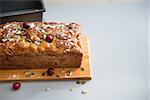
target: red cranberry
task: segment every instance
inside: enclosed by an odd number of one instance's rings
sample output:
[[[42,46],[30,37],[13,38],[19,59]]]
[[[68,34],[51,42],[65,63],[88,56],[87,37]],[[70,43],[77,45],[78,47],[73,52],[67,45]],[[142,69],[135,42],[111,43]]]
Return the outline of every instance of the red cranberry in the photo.
[[[47,35],[45,40],[50,43],[53,41],[53,36],[49,34]]]
[[[30,28],[30,23],[26,22],[23,23],[23,28],[28,29]]]
[[[48,68],[47,73],[50,77],[51,76],[54,74],[54,68]]]
[[[13,91],[14,90],[18,90],[21,86],[21,83],[19,82],[14,82],[12,86]]]

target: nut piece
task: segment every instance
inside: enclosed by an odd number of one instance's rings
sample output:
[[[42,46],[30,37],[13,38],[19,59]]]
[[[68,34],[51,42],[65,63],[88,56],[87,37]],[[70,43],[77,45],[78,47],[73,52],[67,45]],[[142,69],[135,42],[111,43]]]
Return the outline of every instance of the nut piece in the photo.
[[[71,76],[72,74],[72,70],[68,70],[67,72],[67,76]]]
[[[24,73],[25,77],[31,77],[32,75],[36,75],[31,71],[33,70],[26,70]]]
[[[87,94],[88,91],[86,90],[81,91],[82,94]]]

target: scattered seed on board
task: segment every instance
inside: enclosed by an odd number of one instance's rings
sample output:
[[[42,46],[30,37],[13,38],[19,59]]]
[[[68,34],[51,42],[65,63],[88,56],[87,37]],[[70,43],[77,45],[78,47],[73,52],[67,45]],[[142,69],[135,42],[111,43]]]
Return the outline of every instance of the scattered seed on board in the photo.
[[[85,71],[85,68],[83,67],[81,67],[81,71]]]
[[[71,76],[72,74],[72,70],[68,70],[67,72],[67,76]]]
[[[26,78],[27,77],[31,77],[31,75],[36,75],[31,71],[33,70],[25,70],[24,74]]]

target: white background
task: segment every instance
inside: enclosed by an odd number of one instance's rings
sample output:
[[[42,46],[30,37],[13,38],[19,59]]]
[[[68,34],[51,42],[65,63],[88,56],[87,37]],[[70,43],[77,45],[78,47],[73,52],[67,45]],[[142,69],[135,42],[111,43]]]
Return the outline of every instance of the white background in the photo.
[[[44,20],[48,21],[71,22],[75,22],[80,23],[82,27],[83,33],[89,36],[90,41],[91,57],[92,76],[92,80],[87,82],[87,84],[83,85],[78,85],[73,81],[56,81],[26,82],[22,82],[22,86],[20,90],[15,92],[11,90],[11,82],[4,83],[0,83],[0,100],[63,100],[148,100],[148,79],[150,79],[148,76],[148,40],[150,44],[150,42],[148,39],[148,6],[145,0],[136,0],[138,1],[130,0],[122,0],[117,2],[117,0],[113,0],[114,2],[110,0],[104,0],[104,2],[96,1],[92,3],[85,3],[85,1],[79,2],[65,2],[51,1],[45,0],[46,11],[44,14]],[[44,89],[49,86],[53,87],[50,92],[45,92]],[[88,90],[87,94],[83,96],[80,92],[83,90]],[[68,91],[71,88],[76,88],[73,92]]]

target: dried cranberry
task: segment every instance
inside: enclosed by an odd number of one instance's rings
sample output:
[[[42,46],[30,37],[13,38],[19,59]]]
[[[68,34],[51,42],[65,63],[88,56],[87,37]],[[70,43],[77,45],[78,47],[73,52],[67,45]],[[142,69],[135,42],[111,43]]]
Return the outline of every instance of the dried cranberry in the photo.
[[[54,68],[49,68],[47,69],[47,73],[50,77],[51,76],[54,74]]]
[[[46,41],[51,43],[53,40],[53,36],[49,34],[46,36],[46,40],[45,38]]]
[[[28,29],[30,28],[30,23],[26,22],[23,23],[23,28]]]
[[[14,90],[18,90],[21,86],[21,83],[19,82],[14,82],[12,86],[13,91]]]

